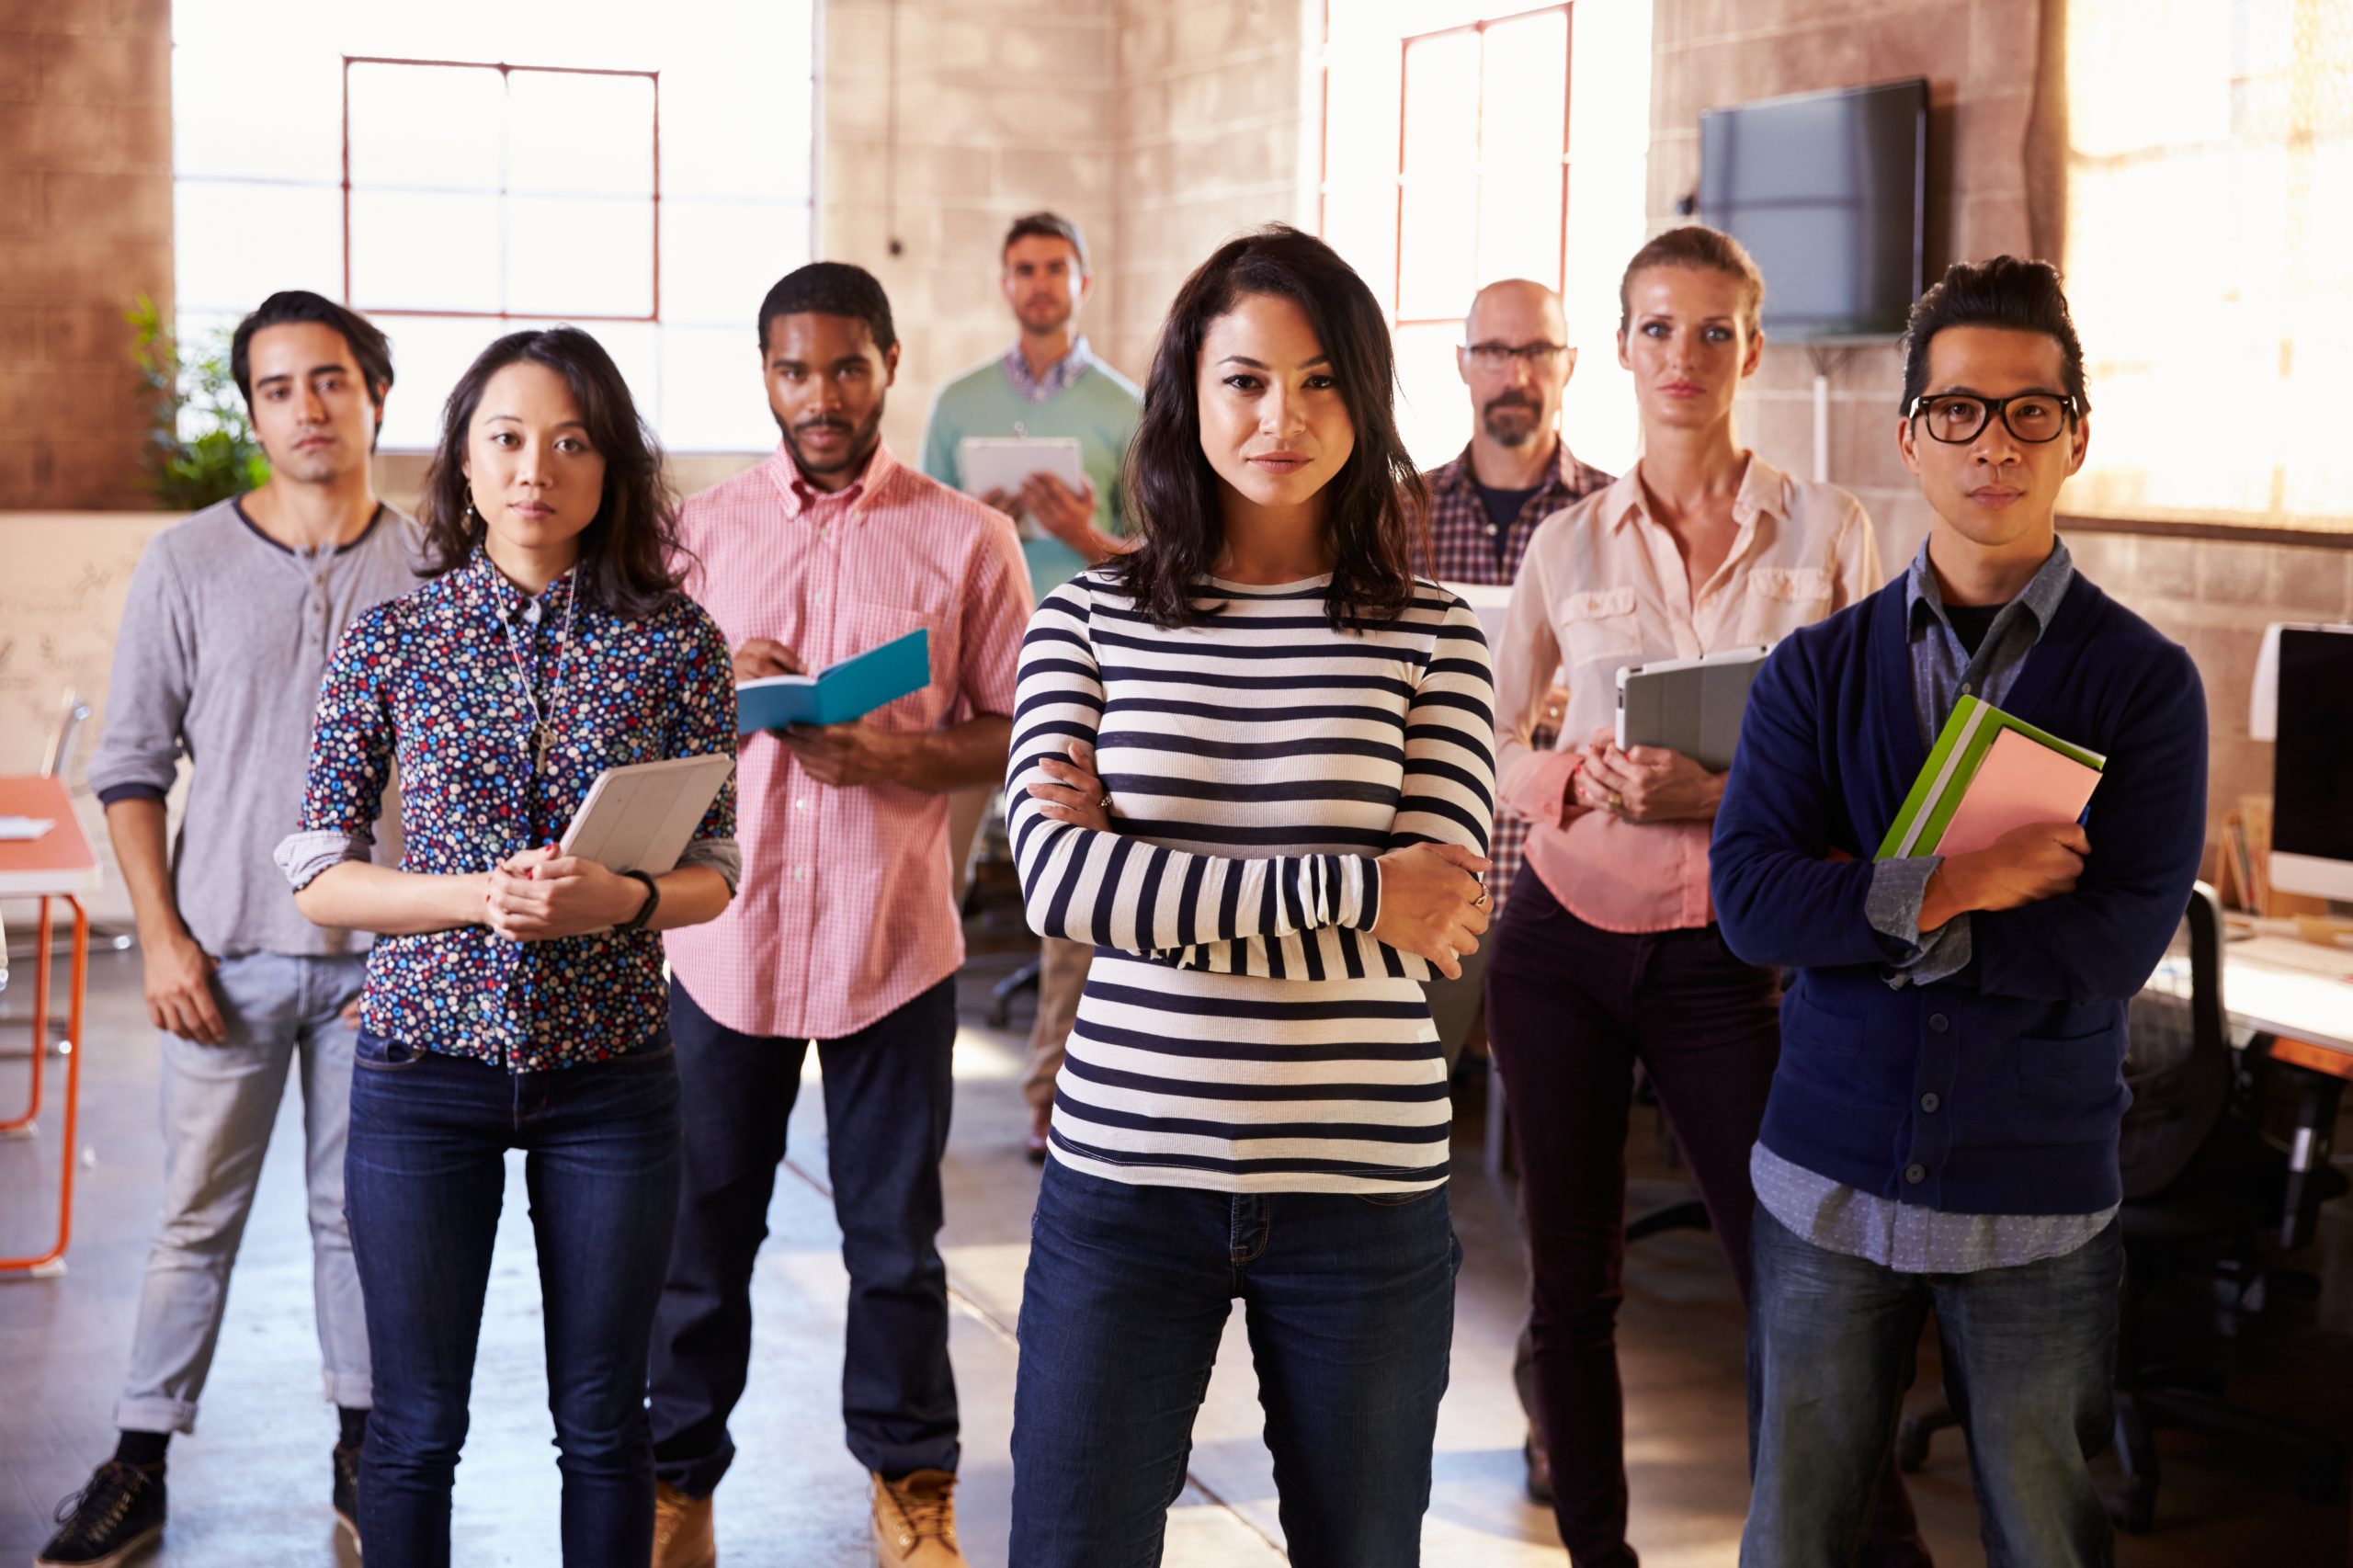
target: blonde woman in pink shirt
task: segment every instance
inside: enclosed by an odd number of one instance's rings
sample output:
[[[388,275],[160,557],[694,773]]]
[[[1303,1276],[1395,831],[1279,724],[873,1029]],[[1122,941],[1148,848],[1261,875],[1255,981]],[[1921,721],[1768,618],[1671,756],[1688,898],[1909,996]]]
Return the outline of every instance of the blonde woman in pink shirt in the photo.
[[[1576,1568],[1632,1565],[1614,1332],[1624,1246],[1624,1149],[1636,1062],[1654,1083],[1745,1299],[1753,1199],[1747,1166],[1779,1051],[1777,977],[1736,960],[1719,936],[1708,892],[1709,840],[1724,778],[1674,752],[1612,744],[1616,671],[1621,666],[1770,642],[1881,586],[1874,534],[1861,504],[1842,489],[1786,475],[1739,444],[1733,397],[1761,359],[1762,277],[1736,240],[1691,225],[1658,235],[1636,253],[1622,277],[1619,362],[1632,373],[1642,415],[1643,456],[1622,478],[1541,523],[1527,550],[1495,656],[1499,795],[1532,822],[1525,858],[1495,929],[1487,994],[1493,1044],[1518,1136],[1533,1274],[1535,1366],[1561,1531]],[[1569,703],[1552,750],[1530,745],[1558,668]],[[1890,1535],[1910,1535],[1908,1509],[1894,1492]]]

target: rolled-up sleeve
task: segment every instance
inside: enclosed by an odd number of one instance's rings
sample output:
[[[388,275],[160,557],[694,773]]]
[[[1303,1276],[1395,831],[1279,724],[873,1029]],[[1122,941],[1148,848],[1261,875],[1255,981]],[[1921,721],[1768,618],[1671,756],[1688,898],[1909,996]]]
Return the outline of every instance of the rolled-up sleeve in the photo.
[[[357,619],[344,635],[324,678],[313,726],[310,761],[297,830],[278,844],[273,858],[298,892],[325,869],[345,859],[369,859],[393,756],[394,733],[389,708],[392,672],[398,654],[384,609],[381,606]]]
[[[1866,899],[1866,918],[1874,929],[1903,945],[1906,951],[1888,964],[1884,972],[1891,986],[1925,985],[1957,974],[1968,967],[1972,953],[1969,916],[1964,912],[1926,936],[1919,930],[1919,917],[1927,882],[1943,861],[1940,856],[1877,860]]]

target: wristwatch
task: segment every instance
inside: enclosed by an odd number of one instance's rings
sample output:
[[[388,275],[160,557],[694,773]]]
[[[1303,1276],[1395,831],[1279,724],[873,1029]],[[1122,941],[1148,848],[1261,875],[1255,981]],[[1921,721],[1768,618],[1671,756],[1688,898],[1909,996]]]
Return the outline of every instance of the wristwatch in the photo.
[[[629,870],[620,874],[642,883],[646,890],[645,900],[634,915],[615,928],[620,931],[637,931],[644,928],[658,908],[660,898],[658,883],[653,876],[641,870]]]

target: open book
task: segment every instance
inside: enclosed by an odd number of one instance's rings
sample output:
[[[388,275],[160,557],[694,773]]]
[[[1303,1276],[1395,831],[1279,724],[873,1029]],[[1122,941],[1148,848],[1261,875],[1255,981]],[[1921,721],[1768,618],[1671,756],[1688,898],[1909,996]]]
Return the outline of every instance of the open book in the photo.
[[[2006,833],[2029,824],[2073,822],[2080,819],[2101,776],[2105,756],[2056,738],[1978,699],[1966,696],[1959,700],[1876,856],[1877,859],[1969,853],[1987,846]]]
[[[827,725],[852,722],[895,699],[923,688],[929,681],[928,629],[922,628],[839,663],[817,674],[765,677],[737,684],[739,734],[784,728],[791,724]]]

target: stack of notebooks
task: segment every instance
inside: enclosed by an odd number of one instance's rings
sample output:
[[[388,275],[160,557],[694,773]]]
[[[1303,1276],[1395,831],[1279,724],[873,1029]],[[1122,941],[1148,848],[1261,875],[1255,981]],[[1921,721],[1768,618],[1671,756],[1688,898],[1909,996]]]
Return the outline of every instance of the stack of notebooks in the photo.
[[[1876,855],[1881,859],[1964,854],[1985,848],[2010,831],[2032,824],[2079,821],[2101,776],[2106,757],[2051,735],[1976,698],[1961,698]]]

